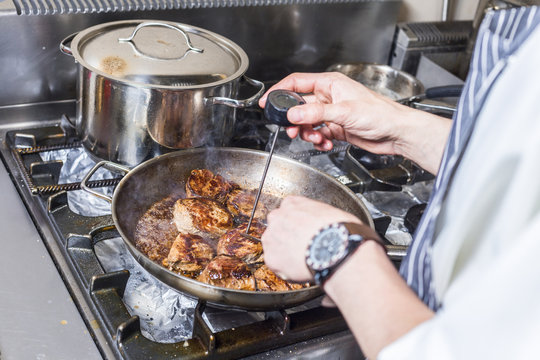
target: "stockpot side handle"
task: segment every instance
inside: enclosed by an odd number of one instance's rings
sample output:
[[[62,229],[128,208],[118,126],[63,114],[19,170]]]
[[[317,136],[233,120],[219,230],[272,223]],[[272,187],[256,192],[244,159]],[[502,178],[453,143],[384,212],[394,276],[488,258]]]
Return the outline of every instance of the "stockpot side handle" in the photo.
[[[143,22],[137,26],[129,37],[125,38],[118,38],[118,42],[125,42],[129,43],[137,54],[151,59],[158,60],[181,60],[191,51],[198,53],[203,53],[205,49],[198,48],[193,45],[190,38],[186,32],[182,29],[180,27],[165,23],[159,22]],[[158,57],[143,53],[139,50],[134,42],[134,38],[138,31],[143,28],[149,26],[159,26],[171,29],[176,31],[182,34],[186,42],[188,49],[181,57],[173,59],[166,58],[166,59]]]
[[[243,78],[250,84],[254,86],[259,88],[256,94],[249,98],[248,99],[240,100],[224,97],[208,97],[204,99],[204,104],[217,105],[224,105],[235,108],[244,108],[249,107],[257,103],[257,102],[264,93],[265,89],[264,83],[260,81],[252,79],[244,75]]]
[[[99,168],[104,167],[111,169],[118,170],[127,174],[130,170],[129,168],[109,161],[101,161],[94,166],[85,176],[81,181],[81,189],[97,197],[105,200],[112,204],[112,197],[109,196],[94,190],[89,187],[88,184],[89,181],[94,174]]]
[[[73,39],[77,36],[78,32],[71,34],[64,38],[60,43],[59,47],[61,52],[67,55],[73,56],[73,54],[70,46]]]

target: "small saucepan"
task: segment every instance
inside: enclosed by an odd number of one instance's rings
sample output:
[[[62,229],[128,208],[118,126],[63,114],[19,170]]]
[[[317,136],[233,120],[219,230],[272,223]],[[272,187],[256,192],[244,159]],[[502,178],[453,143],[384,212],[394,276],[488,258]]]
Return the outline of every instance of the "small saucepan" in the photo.
[[[436,87],[425,89],[421,81],[410,74],[387,65],[359,62],[361,63],[334,64],[325,70],[330,72],[334,71],[342,73],[359,82],[370,89],[378,93],[388,97],[400,103],[420,109],[453,113],[455,110],[455,106],[441,102],[430,101],[426,103],[425,99],[434,99],[450,97],[459,97],[462,90],[462,85],[452,85]]]

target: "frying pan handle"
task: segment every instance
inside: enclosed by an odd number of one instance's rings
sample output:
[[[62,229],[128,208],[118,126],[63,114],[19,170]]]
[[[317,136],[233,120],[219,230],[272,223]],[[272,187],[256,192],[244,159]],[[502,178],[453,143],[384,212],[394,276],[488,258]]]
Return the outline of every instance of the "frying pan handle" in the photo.
[[[204,99],[204,103],[207,104],[215,105],[217,104],[224,105],[235,108],[244,108],[249,107],[255,104],[263,94],[265,90],[265,86],[264,83],[257,80],[252,79],[244,75],[243,78],[250,84],[259,88],[256,94],[251,97],[247,99],[242,100],[238,100],[225,97],[208,97]]]
[[[462,95],[463,85],[448,85],[442,86],[428,88],[424,94],[412,97],[399,102],[420,110],[433,110],[447,112],[452,114],[456,111],[456,107],[452,105],[443,102],[430,100],[433,99],[451,97],[458,97]]]
[[[90,188],[87,183],[94,174],[99,168],[104,167],[114,170],[118,170],[122,172],[129,173],[130,169],[124,166],[108,161],[101,161],[94,166],[85,176],[81,181],[81,189],[95,196],[105,200],[112,204],[112,197],[96,191]]]
[[[446,86],[442,86],[434,87],[426,89],[425,93],[425,97],[428,99],[440,98],[449,97],[459,97],[461,94],[463,89],[463,85],[448,85]]]

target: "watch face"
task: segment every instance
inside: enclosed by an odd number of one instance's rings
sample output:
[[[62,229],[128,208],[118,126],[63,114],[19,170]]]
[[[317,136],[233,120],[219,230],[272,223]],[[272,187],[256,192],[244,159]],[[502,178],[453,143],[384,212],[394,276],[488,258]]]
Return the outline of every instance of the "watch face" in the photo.
[[[317,271],[325,269],[333,265],[344,256],[348,240],[348,232],[344,227],[338,226],[330,226],[319,233],[314,239],[308,251],[308,256],[306,260],[310,268]]]

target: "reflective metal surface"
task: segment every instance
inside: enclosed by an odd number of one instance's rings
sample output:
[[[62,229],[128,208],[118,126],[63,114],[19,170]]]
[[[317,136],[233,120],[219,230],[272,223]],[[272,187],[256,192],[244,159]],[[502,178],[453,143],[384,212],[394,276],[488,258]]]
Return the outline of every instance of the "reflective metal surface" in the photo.
[[[236,99],[240,81],[248,67],[248,57],[240,47],[229,40],[206,30],[177,23],[165,22],[160,24],[181,27],[195,38],[198,44],[208,51],[179,59],[168,60],[148,59],[136,55],[129,46],[121,44],[118,36],[134,32],[138,25],[151,24],[145,21],[131,20],[101,24],[84,30],[76,35],[69,46],[64,41],[59,45],[63,52],[72,56],[78,64],[79,72],[77,87],[77,115],[75,127],[84,147],[97,158],[132,166],[155,156],[168,149],[182,149],[201,146],[226,146],[231,137],[235,118],[233,108],[252,106],[264,92],[264,84],[250,79],[250,83],[258,86],[255,95],[245,100]],[[152,22],[153,32],[146,31],[155,37],[142,42],[153,48],[161,46],[173,53],[178,46],[183,54],[185,45],[172,45],[177,39],[176,33],[155,31],[157,22]],[[228,73],[216,81],[187,83],[186,76],[197,77],[207,71],[218,71],[221,62]],[[155,79],[162,70],[166,77],[172,78],[171,84]],[[173,69],[177,69],[179,76],[173,76]],[[141,76],[134,80],[132,74]]]
[[[202,28],[176,22],[144,20],[123,20],[95,25],[80,32],[71,40],[69,46],[63,42],[60,46],[61,50],[74,57],[77,63],[99,74],[133,86],[140,85],[151,87],[173,89],[202,87],[222,84],[235,79],[245,73],[249,65],[248,56],[242,48],[227,38]]]
[[[112,205],[112,214],[117,229],[122,236],[134,258],[150,273],[173,288],[214,304],[235,308],[254,310],[266,310],[287,308],[301,304],[322,294],[321,288],[315,286],[299,290],[279,292],[259,292],[236,290],[206,284],[177,274],[152,261],[136,247],[135,230],[139,220],[150,206],[169,196],[185,197],[184,184],[193,168],[205,168],[228,179],[247,189],[258,188],[261,172],[268,154],[262,151],[234,148],[201,149],[184,150],[163,155],[148,161],[136,167],[122,180],[115,190]],[[272,158],[265,184],[265,193],[280,198],[290,195],[301,195],[325,202],[354,214],[366,224],[374,227],[373,219],[363,202],[349,189],[330,176],[306,164],[277,155]]]
[[[365,63],[351,63],[349,64],[336,64],[329,67],[326,71],[336,71],[342,73],[359,82],[368,88],[378,93],[386,96],[396,101],[404,100],[423,93],[425,88],[422,83],[413,76],[405,72],[386,65]]]
[[[2,0],[0,5],[0,77],[4,86],[0,86],[0,106],[58,100],[75,99],[77,68],[72,59],[62,54],[57,47],[66,36],[96,24],[123,19],[156,19],[180,22],[204,28],[231,39],[247,52],[250,62],[247,76],[260,80],[275,80],[295,71],[322,71],[333,63],[356,61],[387,63],[401,0],[311,3],[241,7],[191,8],[182,9],[174,1],[166,11],[156,10],[117,12],[115,7],[108,8],[101,12],[76,12],[82,5],[72,7],[72,11],[53,15],[17,15],[17,7],[9,0]],[[42,6],[49,4],[60,6],[56,2],[31,2]],[[76,4],[92,4],[86,1]],[[144,9],[156,9],[149,6]]]

